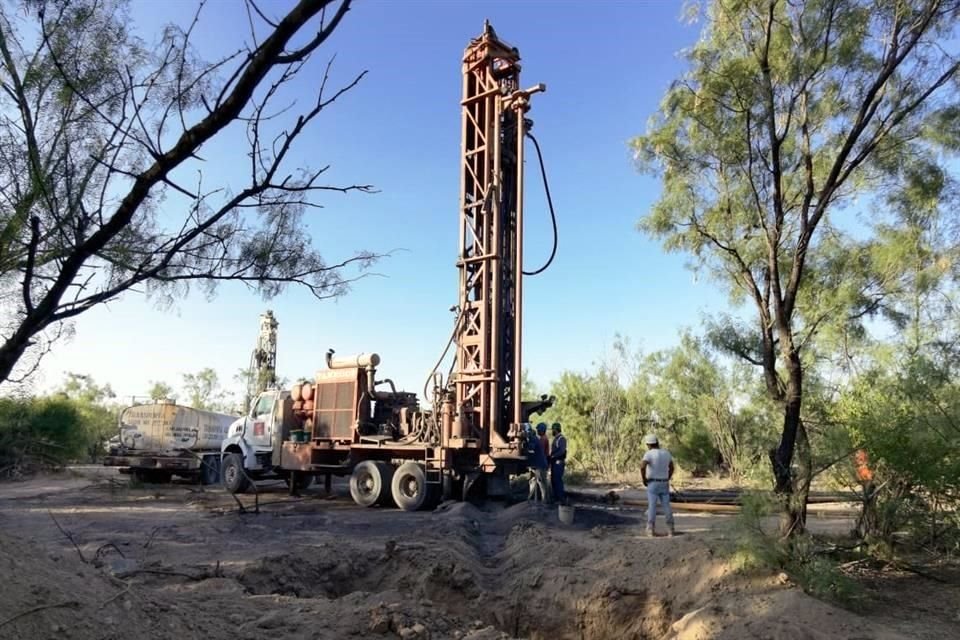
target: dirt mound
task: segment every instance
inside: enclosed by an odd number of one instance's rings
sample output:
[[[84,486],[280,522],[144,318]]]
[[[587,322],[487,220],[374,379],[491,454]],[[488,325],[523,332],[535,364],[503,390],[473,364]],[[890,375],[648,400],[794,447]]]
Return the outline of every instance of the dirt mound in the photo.
[[[104,638],[129,638],[131,629],[148,629],[162,620],[162,627],[173,633],[187,633],[191,629],[177,616],[163,616],[172,608],[160,598],[153,602],[141,600],[134,595],[127,584],[88,564],[84,563],[72,552],[48,551],[31,542],[0,534],[0,567],[5,577],[0,583],[0,637],[40,638],[53,637],[62,632],[68,637],[83,639]]]
[[[292,509],[246,516],[205,506],[191,507],[192,494],[174,495],[171,488],[160,500],[142,493],[47,493],[33,505],[27,495],[0,499],[0,638],[150,639],[259,640],[268,637],[317,640],[348,638],[492,640],[506,638],[601,640],[605,638],[693,640],[781,638],[811,640],[866,638],[896,640],[903,638],[872,621],[815,600],[776,576],[754,577],[737,574],[719,551],[721,531],[702,530],[672,538],[641,538],[642,516],[606,508],[578,508],[573,526],[559,524],[556,509],[528,503],[479,507],[466,503],[447,503],[431,514],[356,508],[346,502],[291,502]],[[49,516],[61,512],[60,525],[74,534],[88,560],[100,552],[98,564],[83,562]],[[210,500],[230,504],[229,498],[210,491]]]
[[[689,612],[671,626],[670,640],[739,640],[749,638],[776,638],[780,640],[834,640],[838,638],[870,640],[907,640],[907,637],[884,629],[863,618],[813,599],[795,588],[749,597],[719,597],[709,604]]]

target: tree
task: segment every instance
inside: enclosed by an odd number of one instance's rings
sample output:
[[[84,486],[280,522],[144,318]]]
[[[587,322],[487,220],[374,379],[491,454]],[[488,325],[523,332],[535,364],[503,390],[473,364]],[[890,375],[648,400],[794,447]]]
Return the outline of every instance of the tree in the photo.
[[[663,241],[667,249],[687,251],[729,287],[735,301],[750,301],[755,314],[752,326],[729,324],[719,334],[721,345],[762,370],[767,395],[783,409],[779,443],[769,452],[777,492],[782,498],[781,532],[786,536],[803,530],[811,466],[808,440],[802,417],[806,352],[825,323],[855,321],[879,308],[885,279],[873,269],[866,253],[832,223],[831,216],[861,198],[903,182],[910,168],[938,165],[937,148],[955,151],[960,141],[960,108],[956,107],[957,56],[954,30],[960,8],[958,0],[714,0],[702,38],[688,53],[690,70],[670,88],[648,133],[632,141],[642,168],[661,174],[664,192],[640,226]]]
[[[112,402],[116,396],[109,384],[98,385],[90,375],[67,372],[63,383],[57,394],[70,400],[79,419],[63,427],[64,430],[72,429],[78,431],[72,437],[85,443],[90,462],[95,462],[103,452],[103,443],[117,433],[118,407]]]
[[[892,545],[898,532],[910,529],[926,548],[935,548],[943,542],[944,533],[951,533],[953,549],[960,540],[960,519],[956,517],[960,483],[960,387],[955,382],[955,363],[938,362],[924,354],[912,354],[899,350],[879,349],[871,366],[849,384],[836,405],[837,417],[845,425],[850,444],[867,454],[867,467],[872,475],[870,482],[860,478],[863,491],[863,508],[858,528],[863,538]]]
[[[5,115],[0,122],[0,295],[6,315],[0,334],[0,382],[10,379],[14,369],[28,376],[71,318],[136,288],[169,302],[196,282],[210,296],[221,281],[241,282],[269,298],[291,283],[303,285],[319,299],[343,294],[353,278],[347,268],[365,269],[376,256],[363,252],[329,265],[312,245],[301,218],[320,192],[372,191],[368,185],[329,185],[322,182],[327,166],[312,170],[288,168],[293,145],[322,112],[362,79],[364,71],[336,90],[328,87],[331,66],[315,71],[310,62],[350,10],[351,0],[301,0],[282,17],[272,19],[251,0],[244,0],[251,31],[235,51],[209,63],[198,58],[191,43],[204,16],[202,1],[189,26],[167,26],[154,44],[140,41],[130,33],[126,0],[6,0],[0,7],[0,107]],[[246,183],[208,185],[203,179],[204,157],[213,142],[244,134],[248,148],[232,155],[248,158]],[[316,97],[297,115],[290,91],[303,73]],[[29,349],[33,359],[20,362]]]
[[[564,370],[557,381],[551,383],[550,394],[556,398],[555,404],[543,414],[542,420],[547,423],[560,422],[568,442],[568,463],[572,466],[578,466],[584,470],[596,470],[594,451],[590,439],[590,422],[595,399],[589,376]]]
[[[65,380],[59,390],[61,394],[76,402],[91,404],[102,404],[109,400],[115,399],[116,395],[109,384],[101,386],[97,384],[91,375],[69,372],[65,373]]]
[[[678,346],[651,354],[641,362],[639,378],[646,390],[647,400],[657,424],[667,429],[669,445],[680,465],[695,472],[712,470],[726,472],[732,481],[740,483],[754,469],[763,438],[768,437],[771,431],[765,410],[768,403],[748,393],[756,382],[756,374],[741,363],[718,358],[707,341],[684,330]]]
[[[226,394],[220,387],[219,379],[216,371],[211,368],[205,368],[195,373],[186,373],[182,375],[184,392],[189,406],[202,410],[219,411],[229,411],[226,401]]]
[[[151,381],[148,395],[153,402],[157,402],[169,399],[174,401],[176,397],[171,386],[163,382],[157,381]]]

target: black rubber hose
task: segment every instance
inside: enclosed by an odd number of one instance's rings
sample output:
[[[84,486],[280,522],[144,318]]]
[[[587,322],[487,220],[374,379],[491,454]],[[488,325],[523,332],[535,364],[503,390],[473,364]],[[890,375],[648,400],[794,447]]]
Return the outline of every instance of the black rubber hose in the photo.
[[[534,143],[538,158],[543,182],[546,196],[550,212],[553,232],[553,247],[550,256],[544,265],[535,271],[522,271],[524,275],[531,276],[540,274],[548,268],[554,259],[558,245],[558,231],[555,213],[542,154],[538,141],[530,132],[525,133]]]

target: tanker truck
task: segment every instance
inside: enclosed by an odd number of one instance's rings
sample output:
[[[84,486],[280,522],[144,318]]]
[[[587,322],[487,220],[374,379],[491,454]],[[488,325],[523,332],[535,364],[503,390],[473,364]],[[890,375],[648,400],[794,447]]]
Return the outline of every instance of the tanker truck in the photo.
[[[175,475],[199,480],[203,484],[216,484],[220,478],[220,446],[235,416],[181,406],[169,401],[135,405],[123,409],[119,418],[119,438],[104,460],[104,466],[119,466],[121,473],[126,473],[143,482],[167,482]]]

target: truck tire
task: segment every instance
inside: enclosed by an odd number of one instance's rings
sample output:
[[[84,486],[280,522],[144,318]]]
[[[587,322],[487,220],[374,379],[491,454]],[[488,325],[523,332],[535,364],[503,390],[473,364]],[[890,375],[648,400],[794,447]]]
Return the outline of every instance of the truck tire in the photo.
[[[220,464],[220,455],[208,455],[202,457],[201,461],[200,478],[201,485],[207,486],[217,484],[220,480],[221,473]]]
[[[224,488],[231,493],[245,493],[249,488],[250,482],[243,468],[243,460],[241,455],[236,453],[228,453],[223,457],[222,466],[221,478]]]
[[[351,475],[349,484],[351,496],[357,505],[367,507],[371,507],[377,504],[383,505],[388,504],[391,496],[391,483],[394,472],[393,466],[385,462],[365,460],[356,465]]]
[[[391,486],[393,499],[399,508],[405,511],[415,511],[428,506],[434,502],[438,492],[431,489],[426,480],[426,475],[423,465],[409,461],[402,464],[394,473]]]

